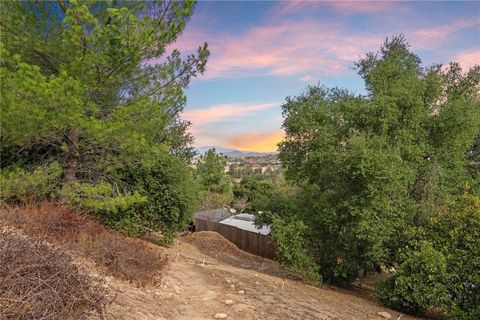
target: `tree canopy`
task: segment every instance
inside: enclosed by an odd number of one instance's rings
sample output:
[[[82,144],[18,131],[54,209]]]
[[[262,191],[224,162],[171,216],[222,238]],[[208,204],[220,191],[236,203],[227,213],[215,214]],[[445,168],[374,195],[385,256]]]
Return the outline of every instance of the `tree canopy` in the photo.
[[[196,175],[197,181],[201,190],[200,197],[200,207],[203,209],[212,209],[229,205],[233,198],[232,187],[232,183],[229,177],[225,172],[227,161],[226,157],[220,154],[217,154],[215,148],[208,150],[205,154],[201,156],[197,164],[196,171]]]
[[[145,2],[123,1],[61,1],[10,1],[1,3],[1,15],[0,30],[2,34],[0,51],[1,81],[1,160],[2,176],[14,179],[18,170],[28,173],[47,169],[53,164],[58,164],[60,172],[52,197],[61,193],[69,199],[77,200],[87,206],[112,212],[151,200],[153,195],[147,190],[137,188],[138,177],[131,177],[134,172],[156,172],[160,163],[186,167],[193,155],[192,138],[187,131],[189,123],[179,118],[186,101],[183,91],[193,77],[204,72],[209,52],[206,44],[199,46],[197,53],[182,57],[179,51],[173,48],[194,10],[195,1],[165,1]]]
[[[301,95],[287,99],[283,107],[285,138],[279,146],[280,156],[288,180],[300,189],[295,201],[298,209],[283,211],[282,217],[290,221],[300,220],[306,227],[305,238],[323,276],[331,281],[349,283],[354,280],[361,269],[368,271],[381,265],[394,266],[400,261],[399,255],[412,239],[405,235],[405,229],[420,227],[448,202],[466,192],[475,195],[479,194],[478,140],[480,136],[480,67],[476,66],[464,73],[456,62],[446,66],[436,65],[423,69],[419,57],[410,51],[408,44],[401,35],[387,40],[378,52],[370,53],[356,63],[357,72],[365,80],[367,95],[357,95],[342,89],[311,86]],[[470,223],[478,223],[478,215]],[[437,242],[432,240],[429,244],[435,247]]]

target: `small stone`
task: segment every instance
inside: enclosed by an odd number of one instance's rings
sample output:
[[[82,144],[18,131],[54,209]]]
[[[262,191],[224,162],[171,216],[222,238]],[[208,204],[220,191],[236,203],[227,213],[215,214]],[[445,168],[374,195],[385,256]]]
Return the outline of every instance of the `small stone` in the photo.
[[[214,316],[215,319],[225,319],[229,316],[227,314],[223,313],[216,313]]]
[[[387,312],[378,312],[378,316],[379,315],[384,318],[389,319],[391,319],[391,315]]]
[[[226,280],[227,283],[231,283],[231,280],[227,279]]]
[[[259,285],[260,283],[257,281],[255,281],[255,284]]]
[[[235,289],[235,285],[233,284],[229,287],[231,287],[231,289]]]
[[[245,291],[243,290],[239,290],[238,293],[241,294],[245,294]]]
[[[257,277],[258,277],[258,273],[255,273],[254,276]]]
[[[230,306],[231,305],[235,302],[234,301],[230,299],[226,299],[224,302],[225,304]]]

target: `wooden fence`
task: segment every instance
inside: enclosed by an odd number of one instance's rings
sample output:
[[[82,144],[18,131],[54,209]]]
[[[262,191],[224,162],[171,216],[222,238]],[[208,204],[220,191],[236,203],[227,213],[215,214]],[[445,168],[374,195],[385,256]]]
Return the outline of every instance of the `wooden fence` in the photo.
[[[273,242],[269,236],[264,235],[241,229],[237,227],[223,224],[213,221],[197,218],[196,217],[195,231],[213,231],[217,232],[241,249],[245,251],[253,254],[271,259],[275,259],[275,247]]]

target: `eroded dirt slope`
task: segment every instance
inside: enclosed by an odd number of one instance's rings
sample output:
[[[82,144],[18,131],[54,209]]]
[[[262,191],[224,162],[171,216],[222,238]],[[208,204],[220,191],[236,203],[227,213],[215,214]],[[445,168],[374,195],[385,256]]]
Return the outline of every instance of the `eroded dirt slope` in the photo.
[[[50,204],[39,206],[28,206],[24,208],[8,207],[0,208],[0,237],[22,237],[30,241],[34,239],[54,248],[60,249],[72,258],[72,263],[76,264],[90,276],[101,281],[107,300],[112,302],[106,306],[103,319],[154,319],[185,320],[225,318],[233,319],[384,319],[378,312],[386,312],[391,319],[399,319],[400,314],[377,304],[366,291],[347,291],[332,287],[314,287],[298,281],[284,278],[285,272],[274,262],[242,251],[215,232],[199,232],[183,237],[171,248],[163,248],[142,240],[128,238],[105,229],[91,220],[77,214],[64,207]],[[416,319],[410,316],[401,316],[401,320]]]
[[[275,266],[271,265],[264,259],[253,256],[241,251],[219,235],[210,232],[191,235],[183,238],[174,246],[166,250],[170,256],[171,263],[159,285],[138,289],[112,278],[108,279],[109,284],[117,293],[116,301],[108,308],[108,317],[118,319],[210,319],[225,316],[230,319],[384,319],[378,312],[387,312],[394,319],[398,319],[401,313],[380,306],[370,298],[360,297],[358,293],[332,288],[317,288],[297,281],[287,280],[275,275]],[[401,320],[418,319],[403,314]],[[268,273],[260,272],[261,267]]]

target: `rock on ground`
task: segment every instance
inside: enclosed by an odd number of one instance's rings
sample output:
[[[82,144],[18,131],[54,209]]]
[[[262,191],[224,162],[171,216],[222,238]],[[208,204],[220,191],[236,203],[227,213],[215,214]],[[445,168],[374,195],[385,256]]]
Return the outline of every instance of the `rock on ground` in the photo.
[[[378,316],[379,315],[384,318],[389,319],[391,319],[391,315],[387,312],[378,312]]]

